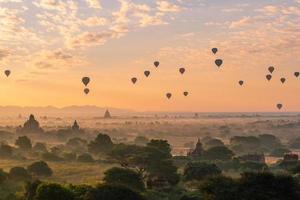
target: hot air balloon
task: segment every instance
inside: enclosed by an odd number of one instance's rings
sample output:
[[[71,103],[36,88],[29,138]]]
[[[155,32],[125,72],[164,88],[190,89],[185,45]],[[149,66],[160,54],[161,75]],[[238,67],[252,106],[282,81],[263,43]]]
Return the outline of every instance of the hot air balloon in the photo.
[[[299,77],[300,73],[300,72],[296,72],[294,73],[295,77]]]
[[[11,71],[9,70],[5,70],[4,72],[7,77],[9,77],[11,73]]]
[[[145,71],[144,74],[147,78],[150,74],[150,71]]]
[[[223,60],[221,59],[217,59],[216,58],[215,63],[219,68],[223,63]]]
[[[188,96],[189,94],[190,93],[186,91],[184,92],[183,93],[184,96]]]
[[[216,48],[212,48],[213,55],[214,53],[215,55],[218,51],[218,49]]]
[[[283,106],[280,102],[278,105],[277,103],[277,107],[280,111],[281,110]]]
[[[186,68],[180,68],[179,71],[181,74],[184,74],[186,70],[184,69]]]
[[[86,87],[90,82],[90,78],[88,77],[84,77],[82,78],[82,82]]]
[[[272,75],[268,74],[267,76],[266,74],[266,78],[269,82],[272,78]]]
[[[285,78],[281,78],[280,80],[282,83],[283,85],[285,83],[286,79]]]
[[[166,96],[169,100],[172,96],[172,94],[171,93],[167,93]]]
[[[244,83],[244,81],[240,80],[239,82],[239,86],[240,84],[242,86]]]
[[[268,69],[271,74],[274,72],[275,68],[272,66],[271,65]]]
[[[84,91],[85,94],[89,94],[90,90],[87,88],[85,88]]]
[[[133,77],[131,80],[134,85],[137,81],[137,78]]]
[[[160,63],[158,62],[160,61],[155,61],[154,64],[155,67],[158,67]]]

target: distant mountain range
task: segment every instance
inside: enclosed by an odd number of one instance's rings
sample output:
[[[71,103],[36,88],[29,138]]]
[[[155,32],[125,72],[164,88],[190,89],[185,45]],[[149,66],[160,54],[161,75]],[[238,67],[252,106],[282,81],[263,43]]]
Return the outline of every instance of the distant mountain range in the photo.
[[[92,106],[86,105],[88,106],[69,106],[60,108],[52,106],[40,107],[32,107],[10,106],[0,106],[0,112],[2,116],[16,116],[20,115],[25,116],[32,114],[40,116],[56,116],[54,117],[62,116],[66,116],[64,117],[71,116],[69,117],[82,116],[86,117],[88,116],[95,117],[99,117],[103,116],[106,110],[109,110],[112,116],[117,115],[124,115],[129,114],[135,112],[131,110],[130,110],[114,108],[109,107],[105,108],[105,107]]]

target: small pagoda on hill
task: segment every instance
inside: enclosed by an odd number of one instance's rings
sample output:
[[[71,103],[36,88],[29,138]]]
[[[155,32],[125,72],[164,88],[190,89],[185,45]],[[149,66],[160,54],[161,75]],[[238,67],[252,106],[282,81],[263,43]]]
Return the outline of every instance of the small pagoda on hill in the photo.
[[[72,131],[76,133],[79,132],[80,132],[80,128],[78,124],[77,120],[75,120],[72,127],[71,126]]]
[[[203,155],[204,151],[203,146],[199,138],[198,141],[196,145],[195,149],[191,149],[188,153],[187,156],[193,158],[199,158]]]
[[[110,110],[106,110],[104,114],[104,119],[111,119],[112,117],[109,111]]]

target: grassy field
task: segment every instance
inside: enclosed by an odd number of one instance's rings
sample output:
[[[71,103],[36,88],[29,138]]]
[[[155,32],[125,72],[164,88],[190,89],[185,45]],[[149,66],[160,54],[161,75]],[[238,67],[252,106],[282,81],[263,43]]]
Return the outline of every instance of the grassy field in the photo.
[[[83,183],[88,184],[95,184],[101,182],[103,177],[103,173],[108,169],[115,166],[111,164],[95,163],[89,163],[69,162],[47,162],[53,171],[53,176],[44,180],[62,183],[68,183],[79,184]],[[35,161],[31,160],[29,161],[6,160],[0,160],[0,168],[7,172],[13,167],[19,166],[26,167]]]

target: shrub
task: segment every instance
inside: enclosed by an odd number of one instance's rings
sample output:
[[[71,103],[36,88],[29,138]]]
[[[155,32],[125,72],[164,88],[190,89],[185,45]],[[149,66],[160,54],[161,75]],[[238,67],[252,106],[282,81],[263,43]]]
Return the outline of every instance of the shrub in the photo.
[[[8,174],[1,169],[0,170],[0,185],[5,182],[8,178]]]
[[[53,183],[43,183],[39,185],[36,192],[35,200],[73,200],[74,198],[72,191],[65,187],[61,185]]]
[[[131,190],[126,187],[122,186],[102,185],[92,190],[86,195],[85,200],[146,200],[140,194]]]
[[[32,148],[32,144],[30,139],[26,136],[19,136],[15,143],[16,147],[17,146],[22,150],[30,150]]]
[[[103,179],[106,184],[119,184],[130,188],[134,190],[141,191],[143,191],[145,188],[144,183],[142,179],[141,175],[134,171],[129,169],[123,168],[115,167],[108,170],[104,173],[105,175],[104,179]]]
[[[32,174],[33,175],[40,176],[44,176],[48,177],[52,175],[53,173],[52,169],[50,168],[46,162],[42,161],[37,161],[39,162],[36,162],[27,167],[28,172]]]
[[[27,170],[25,168],[21,167],[14,167],[10,169],[9,174],[9,178],[13,180],[20,181],[26,181],[31,179],[31,177]]]
[[[212,164],[201,162],[191,162],[187,164],[184,169],[184,179],[187,181],[198,180],[202,180],[208,177],[219,175],[220,175],[222,171],[214,164]]]
[[[94,162],[94,160],[92,156],[90,154],[86,153],[84,154],[82,154],[77,157],[77,161],[80,162]]]

